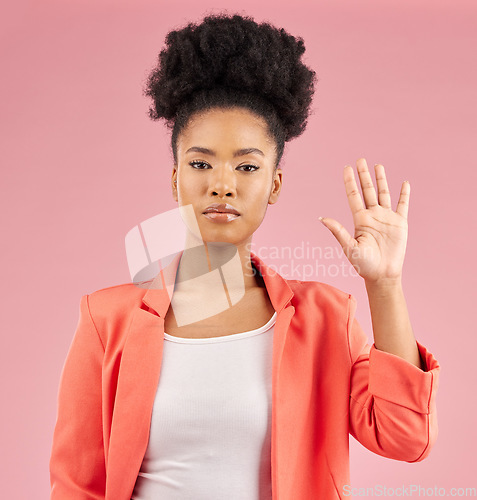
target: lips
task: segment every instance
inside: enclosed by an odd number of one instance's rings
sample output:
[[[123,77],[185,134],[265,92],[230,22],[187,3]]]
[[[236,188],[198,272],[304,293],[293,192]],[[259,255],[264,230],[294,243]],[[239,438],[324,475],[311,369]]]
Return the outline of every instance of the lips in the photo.
[[[240,215],[240,214],[232,205],[228,204],[221,204],[216,203],[209,205],[203,213],[220,213],[229,214]]]

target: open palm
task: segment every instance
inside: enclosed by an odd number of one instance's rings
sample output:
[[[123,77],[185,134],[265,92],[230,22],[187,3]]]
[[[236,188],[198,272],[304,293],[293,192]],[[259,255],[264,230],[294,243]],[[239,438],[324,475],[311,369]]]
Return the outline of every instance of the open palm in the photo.
[[[377,196],[365,158],[360,158],[357,162],[357,169],[365,203],[359,193],[352,166],[347,165],[344,169],[344,182],[349,204],[352,214],[355,227],[353,238],[338,221],[327,217],[322,219],[322,223],[329,229],[338,241],[347,257],[360,276],[368,282],[401,280],[408,233],[408,224],[407,220],[410,192],[410,185],[408,181],[403,182],[397,208],[395,212],[391,209],[391,200],[383,165],[376,165],[375,169],[378,192]]]

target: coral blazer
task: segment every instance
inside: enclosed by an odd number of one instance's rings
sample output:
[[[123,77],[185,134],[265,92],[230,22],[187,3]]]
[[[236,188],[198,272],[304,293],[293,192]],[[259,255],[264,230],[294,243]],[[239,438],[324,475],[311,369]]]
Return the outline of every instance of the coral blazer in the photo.
[[[367,336],[355,318],[357,303],[353,296],[325,283],[285,279],[251,252],[252,263],[262,274],[272,305],[277,313],[273,342],[271,450],[271,477],[273,500],[324,500],[349,498],[349,433],[372,452],[385,457],[408,462],[418,462],[428,456],[437,436],[436,397],[440,367],[433,355],[417,341],[418,348],[426,367],[425,372],[402,358],[369,345]],[[163,349],[164,320],[171,299],[165,283],[174,283],[181,253],[152,280],[155,285],[144,289],[132,283],[109,287],[81,297],[80,318],[62,370],[59,386],[57,415],[49,464],[52,500],[130,500],[148,443],[152,410],[160,374]]]

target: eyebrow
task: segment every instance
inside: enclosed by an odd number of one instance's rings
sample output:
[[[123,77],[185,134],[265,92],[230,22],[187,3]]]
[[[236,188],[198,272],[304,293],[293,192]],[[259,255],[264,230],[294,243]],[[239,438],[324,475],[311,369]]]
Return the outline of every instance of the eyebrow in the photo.
[[[256,148],[251,147],[249,148],[243,148],[235,151],[233,155],[234,157],[247,155],[250,154],[258,154],[262,156],[265,156],[263,152]],[[211,150],[207,148],[197,146],[193,146],[186,151],[186,154],[190,152],[196,152],[210,155],[211,157],[216,155],[215,151]]]

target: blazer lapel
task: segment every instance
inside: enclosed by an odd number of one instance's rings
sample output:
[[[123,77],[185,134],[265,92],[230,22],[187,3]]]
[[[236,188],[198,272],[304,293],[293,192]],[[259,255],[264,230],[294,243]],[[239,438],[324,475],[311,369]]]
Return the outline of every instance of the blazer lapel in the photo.
[[[153,404],[156,395],[162,359],[164,335],[164,319],[171,301],[178,267],[183,251],[181,251],[150,283],[142,299],[144,305],[134,310],[121,357],[111,429],[107,466],[106,500],[129,500],[135,484],[148,443]],[[281,276],[262,262],[255,254],[251,252],[252,263],[261,273],[272,304],[277,313],[273,343],[272,386],[272,473],[273,487],[276,492],[278,472],[282,469],[277,454],[277,432],[281,427],[280,422],[289,410],[278,408],[277,402],[283,399],[279,389],[279,369],[288,328],[295,309],[289,303],[293,295],[293,291]]]

